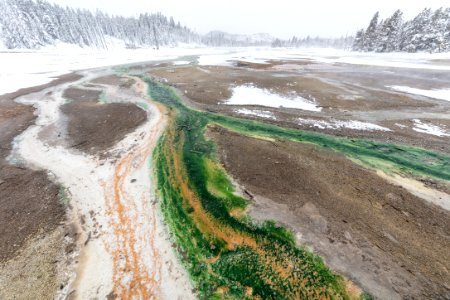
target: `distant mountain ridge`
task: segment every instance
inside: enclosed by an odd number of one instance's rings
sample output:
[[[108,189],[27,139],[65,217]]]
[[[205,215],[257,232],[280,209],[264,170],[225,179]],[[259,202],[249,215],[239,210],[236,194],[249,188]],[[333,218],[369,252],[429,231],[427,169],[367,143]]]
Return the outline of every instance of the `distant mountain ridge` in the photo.
[[[247,35],[231,34],[219,31],[213,31],[203,36],[180,24],[175,22],[173,18],[168,18],[160,13],[142,14],[136,17],[111,16],[100,11],[94,13],[84,9],[65,8],[42,0],[0,0],[0,42],[6,49],[36,49],[61,42],[86,47],[105,49],[117,46],[119,44],[127,48],[174,46],[180,44],[201,44],[211,46],[255,46],[270,45],[274,39],[270,34],[262,33]]]

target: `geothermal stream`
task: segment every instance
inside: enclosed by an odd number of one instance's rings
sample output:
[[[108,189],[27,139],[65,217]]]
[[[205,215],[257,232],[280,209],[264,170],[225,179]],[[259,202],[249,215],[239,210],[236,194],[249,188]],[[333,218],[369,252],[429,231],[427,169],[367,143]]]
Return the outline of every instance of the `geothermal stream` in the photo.
[[[84,73],[85,77],[75,83],[65,84],[19,98],[19,102],[35,105],[38,116],[35,125],[31,126],[15,139],[11,160],[20,160],[29,167],[48,170],[50,175],[67,190],[72,208],[70,213],[80,229],[79,250],[73,262],[70,270],[65,270],[70,282],[58,293],[57,298],[63,299],[70,295],[76,299],[104,299],[109,295],[124,299],[187,299],[194,298],[188,276],[179,263],[171,245],[168,234],[158,213],[154,179],[151,171],[152,165],[151,154],[166,123],[164,115],[157,106],[147,98],[146,84],[139,80],[133,87],[135,91],[133,96],[122,94],[119,88],[106,88],[116,98],[136,103],[145,103],[148,120],[109,150],[107,157],[101,159],[61,145],[51,143],[43,138],[41,132],[58,130],[58,125],[65,120],[59,108],[66,101],[61,95],[69,85],[78,85],[99,75],[92,71]]]

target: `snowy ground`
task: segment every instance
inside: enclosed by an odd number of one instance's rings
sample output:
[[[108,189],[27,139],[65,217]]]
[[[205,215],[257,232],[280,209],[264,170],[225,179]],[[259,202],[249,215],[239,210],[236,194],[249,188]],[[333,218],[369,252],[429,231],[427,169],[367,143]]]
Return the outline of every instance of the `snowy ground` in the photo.
[[[235,111],[238,113],[244,115],[256,116],[264,118],[272,119],[276,119],[276,118],[272,112],[268,111],[256,110],[252,110],[244,108],[243,109],[239,109]]]
[[[448,89],[439,89],[427,90],[415,88],[413,88],[406,86],[390,86],[392,89],[406,93],[419,95],[442,100],[450,101],[450,88]]]
[[[353,120],[338,120],[330,119],[329,121],[308,119],[299,118],[298,120],[299,124],[305,125],[322,129],[337,129],[344,128],[358,130],[364,130],[371,131],[375,130],[382,131],[390,131],[390,129],[372,123],[364,122]]]
[[[436,125],[423,123],[422,121],[418,119],[414,119],[414,125],[413,130],[419,132],[437,136],[450,136],[450,132],[441,127]]]
[[[305,59],[329,64],[338,63],[404,68],[416,68],[436,70],[450,70],[450,64],[444,60],[450,60],[450,53],[437,53],[433,54],[425,53],[364,53],[337,49],[311,48],[241,48],[229,53],[211,54],[202,56],[199,61],[199,65],[230,65],[230,61],[237,60],[263,64],[272,59],[284,59],[288,60]]]
[[[246,85],[242,86],[234,87],[232,92],[232,97],[225,102],[226,104],[231,105],[254,105],[270,107],[278,107],[299,109],[303,110],[312,111],[321,111],[321,108],[311,101],[305,99],[299,96],[295,95],[289,98],[270,92],[269,90],[257,88],[251,85]]]
[[[107,66],[149,61],[170,60],[176,59],[183,56],[200,55],[206,53],[221,53],[227,50],[202,48],[162,48],[158,50],[152,49],[127,49],[119,48],[108,51],[101,51],[93,49],[84,49],[71,45],[62,44],[56,47],[50,47],[37,51],[23,50],[25,51],[8,51],[0,52],[0,95],[3,94],[13,92],[21,88],[30,87],[47,83],[51,81],[54,77],[74,71]]]
[[[262,64],[272,59],[285,59],[289,60],[302,59],[308,59],[319,62],[328,63],[343,63],[405,68],[419,68],[439,70],[450,70],[450,53],[435,54],[421,53],[389,53],[385,54],[373,53],[362,53],[333,49],[292,49],[263,47],[243,48],[217,48],[195,47],[162,48],[158,50],[152,49],[126,49],[118,47],[108,51],[101,51],[93,49],[83,49],[72,45],[60,44],[56,46],[48,47],[38,51],[23,50],[5,51],[0,52],[0,95],[6,93],[13,92],[20,88],[29,87],[49,82],[54,77],[72,71],[114,65],[148,61],[171,60],[187,56],[199,56],[198,65],[230,65],[232,61],[238,60]],[[178,65],[187,62],[183,59]]]
[[[399,68],[414,68],[436,70],[450,70],[450,64],[444,60],[450,60],[450,52],[446,53],[436,53],[432,54],[428,53],[406,53],[402,52],[386,53],[370,53],[349,51],[333,49],[319,49],[312,48],[308,49],[304,49],[295,53],[290,52],[286,55],[291,59],[298,58],[308,58],[319,62],[328,63],[340,63],[360,65],[364,65]]]

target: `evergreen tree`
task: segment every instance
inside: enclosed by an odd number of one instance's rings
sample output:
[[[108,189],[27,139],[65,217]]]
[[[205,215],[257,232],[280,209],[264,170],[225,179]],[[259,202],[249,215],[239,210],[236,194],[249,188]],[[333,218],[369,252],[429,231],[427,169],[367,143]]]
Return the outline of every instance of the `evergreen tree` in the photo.
[[[436,10],[431,18],[430,30],[425,40],[428,46],[430,52],[442,52],[448,50],[448,44],[446,43],[445,36],[448,23],[448,16],[445,12],[443,8],[439,8],[441,9]]]
[[[365,42],[365,33],[364,29],[362,29],[357,32],[352,46],[352,50],[357,51],[363,51]]]
[[[379,30],[377,36],[377,40],[375,48],[376,52],[391,52],[400,50],[400,39],[402,35],[402,31],[403,21],[402,17],[403,13],[398,9],[392,16],[384,21]]]
[[[113,16],[98,11],[94,14],[87,10],[67,8],[51,4],[43,0],[0,0],[0,40],[8,49],[25,48],[32,49],[58,42],[77,44],[82,47],[108,48],[108,39],[113,38],[121,40],[129,47],[174,45],[179,42],[200,42],[200,36],[178,23],[172,18],[168,19],[160,13],[141,15],[137,18],[129,18]]]
[[[374,51],[376,47],[378,28],[378,26],[379,12],[376,12],[371,21],[368,27],[365,32],[365,37],[363,46],[363,50],[366,51]]]
[[[388,52],[397,51],[416,52],[420,51],[435,52],[439,52],[450,51],[450,8],[445,9],[441,8],[434,11],[428,8],[422,11],[413,19],[409,21],[403,22],[402,13],[399,9],[389,18],[378,23],[379,13],[375,14],[365,32],[358,31],[355,38],[353,46],[353,50],[360,51],[367,51]]]

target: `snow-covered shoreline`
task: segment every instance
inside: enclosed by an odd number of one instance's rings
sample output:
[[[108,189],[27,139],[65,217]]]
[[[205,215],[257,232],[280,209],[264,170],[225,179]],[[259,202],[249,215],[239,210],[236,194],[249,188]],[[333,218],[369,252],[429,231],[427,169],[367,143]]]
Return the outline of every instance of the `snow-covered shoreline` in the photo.
[[[93,48],[81,48],[77,46],[62,43],[56,46],[49,46],[42,49],[33,51],[25,50],[4,51],[0,52],[0,95],[7,93],[14,92],[21,88],[30,87],[45,84],[51,81],[56,77],[69,73],[73,71],[119,65],[162,60],[174,60],[181,56],[200,55],[213,52],[216,53],[221,53],[228,50],[220,49],[196,48],[160,48],[159,50],[153,49],[125,49],[120,47],[109,50],[100,50]]]
[[[16,91],[21,88],[30,87],[47,83],[56,77],[72,71],[133,63],[169,60],[178,60],[187,61],[182,57],[193,56],[198,56],[199,65],[231,65],[231,61],[243,61],[257,63],[263,63],[268,60],[274,59],[285,60],[309,60],[326,64],[340,63],[403,68],[418,68],[438,70],[450,70],[450,64],[437,60],[450,60],[450,53],[439,53],[435,54],[423,53],[365,53],[334,49],[322,48],[282,48],[260,47],[238,47],[234,48],[220,47],[213,48],[194,45],[181,45],[177,47],[163,47],[158,50],[150,48],[134,49],[126,49],[121,45],[108,50],[101,50],[93,48],[83,48],[73,45],[61,43],[54,46],[48,46],[39,50],[27,50],[19,49],[7,51],[0,51],[0,95]]]

